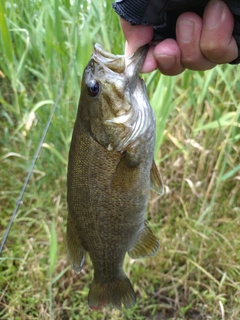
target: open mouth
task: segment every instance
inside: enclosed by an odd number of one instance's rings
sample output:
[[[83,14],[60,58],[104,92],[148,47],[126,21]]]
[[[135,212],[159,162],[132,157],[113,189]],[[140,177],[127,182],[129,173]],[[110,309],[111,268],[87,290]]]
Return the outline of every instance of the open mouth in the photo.
[[[94,47],[94,52],[92,56],[92,60],[93,59],[98,63],[108,68],[114,72],[119,73],[119,74],[125,72],[127,69],[127,76],[131,77],[139,74],[141,70],[143,62],[146,56],[148,49],[148,45],[141,47],[131,56],[127,58],[126,59],[124,55],[115,55],[111,53],[104,51],[101,45],[97,43]]]
[[[125,57],[122,55],[115,55],[108,52],[104,51],[101,45],[97,43],[94,47],[94,52],[92,58],[97,62],[103,65],[108,68],[114,72],[119,73],[123,73],[125,70],[126,65],[125,62]]]

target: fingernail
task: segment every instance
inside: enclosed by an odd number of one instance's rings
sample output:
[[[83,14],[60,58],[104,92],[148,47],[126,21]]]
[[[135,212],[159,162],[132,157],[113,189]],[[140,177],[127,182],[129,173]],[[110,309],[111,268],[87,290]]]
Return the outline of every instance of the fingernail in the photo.
[[[209,4],[209,5],[204,16],[204,23],[205,27],[210,28],[210,29],[213,28],[218,25],[218,24],[221,20],[222,15],[223,11],[223,2],[221,1],[216,1],[214,2]]]
[[[178,25],[178,32],[180,40],[185,43],[188,43],[192,41],[194,32],[194,23],[190,20],[181,20]]]
[[[175,56],[165,55],[166,54],[161,54],[157,56],[158,61],[158,65],[159,67],[164,69],[167,70],[172,68],[175,63]]]

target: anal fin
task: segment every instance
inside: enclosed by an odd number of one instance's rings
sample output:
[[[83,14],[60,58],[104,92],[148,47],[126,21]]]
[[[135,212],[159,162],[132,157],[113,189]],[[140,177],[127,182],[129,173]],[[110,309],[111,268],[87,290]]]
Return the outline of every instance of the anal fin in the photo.
[[[133,247],[128,253],[131,258],[136,259],[145,257],[153,255],[155,255],[159,248],[159,241],[153,233],[151,229],[145,223],[144,228],[139,231],[137,238],[133,246]]]
[[[86,250],[83,247],[79,238],[79,236],[76,231],[70,220],[68,218],[67,228],[66,241],[67,247],[67,251],[70,261],[72,267],[75,272],[78,273],[81,271],[85,258],[86,254]]]

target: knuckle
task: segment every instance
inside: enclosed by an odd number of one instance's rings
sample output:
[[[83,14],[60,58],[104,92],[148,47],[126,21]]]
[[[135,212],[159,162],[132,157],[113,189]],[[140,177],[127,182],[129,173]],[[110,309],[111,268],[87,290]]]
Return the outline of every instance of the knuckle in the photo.
[[[212,62],[207,59],[201,54],[196,54],[195,56],[183,57],[181,63],[182,61],[182,66],[187,69],[194,70],[199,70],[197,71],[204,70],[208,70],[214,67],[215,65],[216,64]]]
[[[208,41],[210,42],[206,42],[200,43],[200,47],[203,55],[209,60],[216,63],[221,62],[226,53],[226,51],[227,45],[224,43],[220,41],[218,43],[212,42]]]
[[[184,67],[185,68],[191,69],[195,68],[195,65],[198,64],[199,59],[199,52],[197,50],[193,50],[189,49],[190,50],[186,50],[182,51],[181,63]]]

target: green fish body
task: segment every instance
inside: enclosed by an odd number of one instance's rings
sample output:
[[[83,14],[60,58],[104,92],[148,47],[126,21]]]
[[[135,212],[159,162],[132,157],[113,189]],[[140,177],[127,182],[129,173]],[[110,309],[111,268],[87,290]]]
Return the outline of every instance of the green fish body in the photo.
[[[127,59],[123,56],[115,55],[103,51],[100,45],[96,44],[94,52],[84,72],[82,83],[80,100],[69,155],[67,183],[68,218],[67,223],[67,250],[73,269],[77,272],[81,271],[87,251],[92,261],[94,269],[94,278],[90,288],[88,300],[91,308],[96,309],[106,305],[117,308],[125,307],[129,308],[134,305],[136,298],[132,285],[123,270],[123,263],[126,251],[133,259],[154,255],[159,247],[159,241],[146,224],[145,217],[150,189],[154,189],[157,193],[162,193],[163,189],[161,178],[153,159],[155,139],[155,118],[147,97],[145,85],[139,74],[147,52],[148,47],[142,47],[131,57]]]

